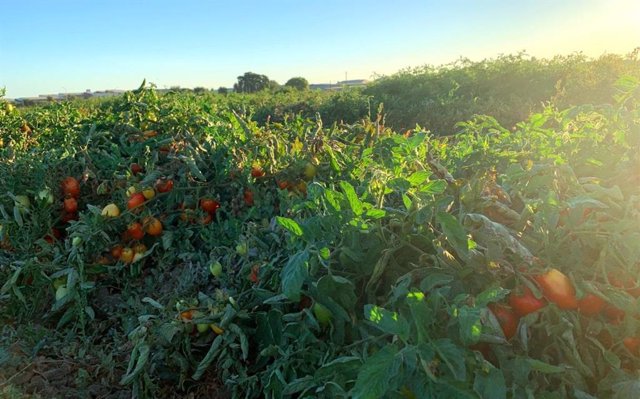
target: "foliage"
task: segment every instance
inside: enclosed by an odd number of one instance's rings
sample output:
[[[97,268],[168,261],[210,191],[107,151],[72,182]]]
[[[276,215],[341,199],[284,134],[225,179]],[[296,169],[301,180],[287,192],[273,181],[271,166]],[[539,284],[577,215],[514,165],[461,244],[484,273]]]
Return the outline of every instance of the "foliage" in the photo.
[[[243,75],[237,77],[238,81],[234,85],[234,91],[240,93],[252,93],[260,91],[266,88],[273,87],[274,82],[270,80],[266,75],[262,75],[251,72],[247,72]]]
[[[146,85],[115,100],[96,103],[62,103],[1,113],[0,120],[0,194],[0,318],[13,328],[26,330],[36,321],[63,345],[78,341],[78,358],[100,338],[100,347],[127,348],[127,358],[109,360],[123,371],[119,381],[139,397],[158,397],[160,387],[169,383],[177,393],[218,378],[234,397],[403,398],[638,397],[639,353],[630,340],[638,336],[637,306],[640,253],[640,82],[629,76],[616,82],[613,105],[586,105],[564,109],[548,106],[507,129],[491,116],[479,116],[458,124],[458,136],[438,137],[419,127],[402,136],[386,126],[382,112],[373,115],[359,90],[332,95],[304,93],[330,115],[372,115],[352,124],[328,123],[321,118],[288,117],[258,125],[244,95],[176,92],[160,96]],[[591,292],[608,303],[603,312],[589,315],[551,303],[516,320],[517,330],[511,338],[495,308],[510,312],[508,296],[526,287],[538,297],[545,292],[537,280],[552,267],[567,276],[578,301]],[[64,194],[58,187],[68,175],[80,181],[79,212],[69,222],[60,209]],[[133,239],[130,232],[136,221],[146,226],[150,217],[162,221],[162,235]],[[134,191],[157,187],[140,208],[127,209]],[[133,262],[114,255],[116,245],[134,248],[144,245]],[[103,217],[101,210],[112,202],[122,211],[118,217]],[[21,336],[19,332],[3,335],[2,350]],[[219,208],[204,209],[202,200],[215,200]]]
[[[300,91],[307,90],[309,87],[309,83],[306,78],[300,77],[293,77],[288,80],[285,84],[285,86],[295,88],[293,89],[300,90]]]

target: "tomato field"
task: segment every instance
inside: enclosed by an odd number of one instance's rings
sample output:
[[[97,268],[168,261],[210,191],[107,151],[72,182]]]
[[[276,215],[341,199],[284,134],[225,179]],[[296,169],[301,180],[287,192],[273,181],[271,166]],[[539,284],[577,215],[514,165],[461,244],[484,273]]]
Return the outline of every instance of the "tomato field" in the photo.
[[[615,83],[615,97],[609,105],[583,105],[562,109],[549,105],[508,129],[488,115],[459,122],[457,135],[438,136],[419,127],[399,133],[386,126],[383,107],[356,122],[323,124],[322,119],[295,115],[259,124],[231,103],[192,93],[159,94],[147,85],[111,101],[62,103],[17,109],[6,104],[0,112],[0,392],[10,397],[31,394],[49,397],[149,397],[328,398],[640,398],[640,82],[623,77]]]

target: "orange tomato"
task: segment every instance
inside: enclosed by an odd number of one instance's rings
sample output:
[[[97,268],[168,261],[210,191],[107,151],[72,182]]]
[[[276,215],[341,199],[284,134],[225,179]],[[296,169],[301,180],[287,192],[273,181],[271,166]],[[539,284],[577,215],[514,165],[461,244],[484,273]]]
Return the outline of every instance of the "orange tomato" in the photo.
[[[68,213],[74,213],[77,211],[78,207],[77,201],[75,198],[71,197],[66,197],[68,198],[65,198],[63,203],[64,211]]]
[[[254,204],[254,196],[252,191],[248,189],[247,188],[244,192],[244,201],[246,205],[251,206]]]
[[[555,303],[559,308],[567,310],[570,309],[576,309],[578,305],[575,288],[568,277],[557,269],[550,269],[547,273],[534,277],[540,286],[545,297],[551,302]]]
[[[122,245],[117,245],[113,247],[110,252],[112,257],[115,259],[120,259],[123,249]]]
[[[151,236],[157,236],[161,235],[163,231],[163,227],[161,221],[156,218],[152,217],[148,217],[143,220],[144,231]]]
[[[131,263],[133,259],[134,255],[134,253],[133,249],[129,247],[126,247],[122,249],[120,257],[120,260],[125,263]]]
[[[640,338],[636,337],[627,337],[623,339],[623,344],[632,354],[636,356],[639,354],[640,344]]]
[[[254,165],[251,170],[251,176],[255,178],[263,177],[265,174],[265,173],[260,166]]]

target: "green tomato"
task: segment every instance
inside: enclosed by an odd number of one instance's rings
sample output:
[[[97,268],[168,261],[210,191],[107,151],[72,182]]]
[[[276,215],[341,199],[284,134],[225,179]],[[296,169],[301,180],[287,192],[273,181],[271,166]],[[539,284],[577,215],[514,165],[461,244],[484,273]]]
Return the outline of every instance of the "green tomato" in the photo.
[[[73,247],[77,247],[81,245],[83,241],[84,240],[80,237],[76,236],[77,237],[73,237],[72,241],[72,245]]]
[[[60,287],[66,285],[67,278],[65,277],[59,277],[54,280],[52,284],[53,284],[54,289],[56,289],[56,290]]]
[[[311,180],[315,177],[317,172],[317,168],[310,162],[305,165],[303,174],[306,180]]]
[[[53,204],[54,199],[53,195],[49,189],[45,187],[45,189],[40,190],[37,195],[36,198],[39,202],[45,203],[50,205]]]
[[[217,261],[211,264],[210,263],[209,269],[212,275],[217,278],[218,276],[219,278],[222,274],[222,266],[220,262]]]
[[[324,306],[317,302],[313,306],[313,310],[314,314],[320,325],[324,327],[328,325],[332,319],[332,315],[331,311]]]
[[[248,247],[247,243],[243,241],[242,243],[237,244],[235,249],[238,255],[243,256],[245,256],[248,252]]]
[[[18,195],[14,197],[19,208],[26,209],[30,207],[31,203],[29,199],[26,195]]]
[[[210,327],[209,328],[209,324],[205,323],[198,323],[196,326],[197,329],[200,334],[202,334],[208,331]]]
[[[60,285],[56,290],[55,296],[56,300],[57,302],[68,295],[68,288],[65,286],[67,285]]]

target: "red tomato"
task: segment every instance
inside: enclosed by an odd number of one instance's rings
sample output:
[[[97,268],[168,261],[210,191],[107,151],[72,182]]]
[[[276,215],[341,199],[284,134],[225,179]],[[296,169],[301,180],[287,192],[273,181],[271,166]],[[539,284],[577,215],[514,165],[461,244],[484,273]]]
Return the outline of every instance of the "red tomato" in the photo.
[[[248,189],[247,188],[244,192],[244,201],[246,205],[251,206],[254,204],[254,195],[252,191]]]
[[[130,166],[130,169],[132,173],[134,176],[138,174],[143,172],[144,170],[142,166],[136,163],[132,163]]]
[[[550,269],[547,273],[534,277],[540,286],[545,297],[551,302],[555,303],[559,308],[567,310],[570,309],[576,309],[578,306],[575,289],[568,277],[556,269]]]
[[[72,213],[64,212],[61,218],[62,223],[66,223],[73,220],[78,220],[78,214],[76,213]]]
[[[635,280],[627,275],[620,278],[612,273],[608,273],[607,277],[611,285],[615,287],[624,289],[631,295],[635,298],[640,297],[640,288]]]
[[[621,309],[609,304],[610,305],[606,305],[604,309],[604,313],[611,323],[615,325],[619,324],[624,320],[625,316],[625,312]]]
[[[144,236],[144,231],[141,224],[138,222],[133,222],[128,226],[127,233],[132,239],[137,240],[141,240]]]
[[[145,200],[146,200],[143,194],[139,193],[135,193],[130,196],[128,201],[127,204],[127,208],[130,210],[137,208],[144,204]]]
[[[508,341],[510,339],[516,334],[519,321],[519,318],[508,308],[504,306],[495,304],[490,304],[489,308],[495,316],[499,323],[503,331],[505,337]]]
[[[207,214],[203,216],[200,220],[201,224],[208,224],[212,222],[213,218],[212,214],[208,213]]]
[[[64,179],[61,184],[62,190],[65,197],[70,196],[74,198],[79,198],[80,194],[80,186],[78,180],[73,177],[69,176]]]
[[[265,173],[260,166],[252,166],[251,172],[251,176],[255,178],[263,177],[265,174]]]
[[[122,254],[123,248],[121,245],[117,245],[113,247],[110,252],[112,257],[115,259],[120,259],[120,258]]]
[[[172,179],[158,179],[155,186],[157,192],[164,193],[171,191],[173,189],[174,183]]]
[[[64,204],[63,202],[65,212],[71,214],[76,212],[78,208],[77,200],[72,197],[68,197],[64,199]]]
[[[216,211],[220,206],[220,204],[216,201],[212,199],[205,198],[200,200],[200,208],[206,212],[211,213],[211,214],[216,212]]]
[[[592,293],[587,293],[583,298],[579,300],[578,304],[578,308],[579,312],[585,315],[590,316],[596,315],[600,313],[605,307],[606,303],[603,299]]]
[[[287,189],[289,186],[289,182],[287,181],[277,181],[277,183],[278,187],[282,190]]]
[[[626,348],[634,355],[636,356],[639,354],[640,344],[640,338],[636,337],[627,337],[623,339],[623,343]]]
[[[259,271],[260,267],[259,265],[256,265],[252,266],[250,275],[249,276],[249,280],[255,284],[259,282]]]
[[[509,303],[514,312],[519,316],[524,316],[534,312],[542,308],[546,305],[546,301],[542,298],[538,299],[528,287],[522,285],[522,292],[519,296],[516,292],[511,292],[509,299]]]

